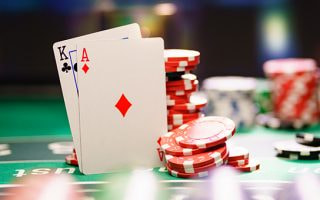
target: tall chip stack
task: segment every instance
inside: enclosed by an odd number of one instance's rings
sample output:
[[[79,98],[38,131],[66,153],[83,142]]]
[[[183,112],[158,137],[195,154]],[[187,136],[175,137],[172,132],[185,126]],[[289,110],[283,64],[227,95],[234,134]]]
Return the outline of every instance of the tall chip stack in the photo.
[[[255,98],[256,80],[252,78],[231,76],[224,77],[211,77],[206,79],[203,83],[203,89],[206,93],[208,97],[209,101],[208,105],[206,109],[206,115],[213,116],[224,116],[229,118],[233,120],[239,129],[246,129],[250,128],[255,124],[255,120],[257,109],[255,102]]]
[[[314,124],[319,121],[319,114],[317,94],[317,67],[316,62],[312,59],[279,59],[267,61],[263,67],[265,73],[271,82],[272,99],[273,107],[273,113],[274,119],[279,119],[280,124],[286,123],[287,125],[297,129],[306,126]]]
[[[206,98],[199,96],[192,95],[198,90],[198,81],[196,75],[189,73],[193,70],[195,70],[200,62],[200,52],[192,50],[174,49],[168,49],[164,51],[166,78],[167,106],[168,131],[172,130],[192,120],[197,119],[202,116],[201,109],[206,106],[207,102]]]
[[[260,163],[250,158],[249,160],[249,152],[246,148],[228,145],[227,142],[236,132],[236,125],[231,119],[219,116],[212,116],[208,117],[203,117],[189,122],[163,135],[158,139],[158,143],[163,154],[158,155],[164,155],[163,161],[170,175],[181,178],[199,178],[208,176],[214,168],[227,164],[242,172],[250,172],[258,170],[260,166]]]

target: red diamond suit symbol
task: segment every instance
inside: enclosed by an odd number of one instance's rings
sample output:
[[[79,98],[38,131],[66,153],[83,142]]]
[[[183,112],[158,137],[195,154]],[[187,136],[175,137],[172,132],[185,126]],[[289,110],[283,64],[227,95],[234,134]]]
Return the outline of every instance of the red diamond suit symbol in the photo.
[[[86,74],[89,69],[88,65],[85,63],[82,68],[82,69]]]
[[[127,112],[130,108],[132,105],[129,101],[125,96],[123,93],[120,98],[116,104],[115,107],[119,110],[123,117],[125,117],[125,116]]]

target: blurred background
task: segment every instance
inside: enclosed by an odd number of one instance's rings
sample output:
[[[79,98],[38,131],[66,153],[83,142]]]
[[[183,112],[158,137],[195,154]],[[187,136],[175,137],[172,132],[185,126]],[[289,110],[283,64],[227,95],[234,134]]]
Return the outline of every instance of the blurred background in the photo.
[[[201,63],[196,72],[200,80],[210,76],[223,75],[235,75],[263,77],[262,65],[264,61],[271,58],[292,57],[310,57],[319,61],[320,55],[320,26],[318,25],[320,1],[314,0],[305,1],[301,0],[292,1],[288,0],[182,0],[166,1],[144,0],[6,0],[0,0],[0,82],[2,93],[15,91],[16,86],[28,86],[32,87],[47,86],[52,86],[52,90],[45,91],[61,93],[52,48],[54,42],[134,22],[139,23],[143,32],[143,37],[163,37],[167,48],[183,48],[199,50],[201,54]]]

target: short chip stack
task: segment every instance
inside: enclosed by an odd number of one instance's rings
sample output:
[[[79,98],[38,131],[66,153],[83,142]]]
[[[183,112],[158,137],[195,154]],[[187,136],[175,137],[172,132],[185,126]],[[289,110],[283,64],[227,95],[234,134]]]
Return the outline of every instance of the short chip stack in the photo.
[[[73,151],[72,154],[66,156],[65,159],[66,163],[71,165],[78,166],[78,162],[76,152],[74,148],[73,147]]]
[[[176,129],[160,137],[158,141],[161,150],[165,156],[164,160],[169,174],[176,177],[185,178],[199,178],[208,176],[211,170],[214,168],[230,162],[229,159],[230,152],[227,146],[226,141],[234,135],[236,131],[235,123],[230,118],[215,116],[208,117],[205,117],[190,121]],[[234,153],[231,164],[238,169],[244,171],[253,171],[259,168],[255,163],[249,163],[248,157],[244,157],[240,151],[241,156],[238,156]],[[242,158],[248,160],[243,163],[240,162]],[[239,162],[236,166],[234,162]],[[256,165],[253,167],[250,165]]]
[[[263,67],[266,75],[271,80],[271,85],[273,109],[273,113],[275,118],[279,119],[281,123],[284,121],[296,129],[304,127],[304,126],[313,124],[318,122],[319,118],[318,102],[317,97],[317,67],[316,62],[312,59],[280,59],[276,60],[271,60],[266,62]]]
[[[169,131],[179,127],[181,125],[190,121],[198,118],[202,116],[201,110],[207,103],[207,99],[197,96],[192,96],[192,94],[198,90],[198,81],[196,75],[190,73],[190,71],[194,70],[200,62],[200,54],[198,51],[178,49],[168,49],[164,51],[166,78],[167,106],[167,111],[168,129]]]
[[[311,133],[297,133],[296,136],[295,140],[293,140],[279,141],[274,143],[274,147],[277,153],[278,158],[279,157],[286,158],[290,160],[320,160],[320,134],[316,135]]]
[[[250,128],[254,125],[257,109],[254,97],[255,95],[256,84],[256,80],[252,78],[235,76],[225,76],[223,77],[211,77],[204,80],[203,84],[203,88],[207,95],[209,100],[209,103],[206,109],[206,114],[216,116],[224,116],[232,119],[235,123],[238,129],[245,129]]]

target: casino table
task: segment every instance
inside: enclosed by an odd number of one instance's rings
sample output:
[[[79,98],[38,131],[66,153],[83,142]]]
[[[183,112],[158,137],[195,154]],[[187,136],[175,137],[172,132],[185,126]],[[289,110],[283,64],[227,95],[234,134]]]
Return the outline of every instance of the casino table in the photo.
[[[6,193],[6,188],[19,187],[25,186],[16,184],[16,181],[27,175],[32,176],[39,176],[47,174],[54,174],[58,175],[64,173],[71,174],[74,178],[74,183],[80,186],[87,197],[96,197],[102,192],[101,188],[112,184],[112,178],[114,174],[118,174],[123,172],[101,174],[99,175],[82,175],[76,167],[65,163],[64,157],[71,152],[56,152],[49,148],[52,143],[70,142],[72,141],[63,100],[61,97],[47,97],[41,96],[27,97],[20,96],[16,97],[1,97],[0,102],[0,144],[9,144],[9,150],[0,151],[0,197],[11,195]],[[306,173],[312,173],[320,176],[320,161],[294,161],[276,157],[272,144],[275,141],[286,139],[293,139],[296,131],[292,130],[276,130],[257,126],[249,130],[237,132],[231,140],[232,143],[243,146],[249,149],[251,158],[255,158],[261,162],[261,166],[260,170],[249,173],[243,173],[239,175],[240,182],[252,195],[253,199],[272,199],[276,193],[282,190],[293,181],[296,175]],[[190,190],[198,185],[206,182],[206,179],[189,179],[175,178],[169,175],[164,167],[159,166],[150,170],[159,177],[159,182],[169,194],[171,200],[179,196],[187,195]],[[320,125],[316,125],[302,130],[313,133],[320,133]]]

